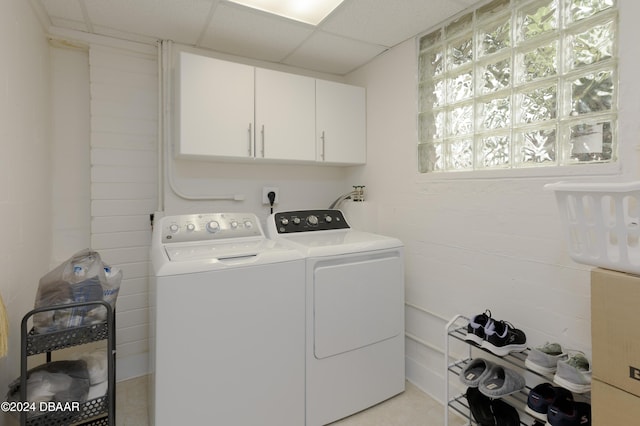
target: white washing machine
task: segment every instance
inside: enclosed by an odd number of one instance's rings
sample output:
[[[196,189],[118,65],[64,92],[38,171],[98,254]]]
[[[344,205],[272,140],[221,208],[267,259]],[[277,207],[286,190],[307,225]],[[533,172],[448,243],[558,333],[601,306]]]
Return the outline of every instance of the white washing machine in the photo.
[[[299,250],[306,257],[306,426],[324,425],[367,408],[404,391],[405,386],[404,335],[404,276],[403,245],[398,239],[352,230],[339,210],[306,210],[274,213],[267,219],[267,235],[275,241],[282,241]]]
[[[265,237],[257,216],[245,213],[217,213],[195,215],[167,216],[156,221],[153,232],[151,254],[153,273],[150,290],[151,320],[151,348],[150,415],[154,426],[197,425],[224,425],[299,426],[304,424],[305,358],[305,295],[304,284],[305,262],[299,252]]]

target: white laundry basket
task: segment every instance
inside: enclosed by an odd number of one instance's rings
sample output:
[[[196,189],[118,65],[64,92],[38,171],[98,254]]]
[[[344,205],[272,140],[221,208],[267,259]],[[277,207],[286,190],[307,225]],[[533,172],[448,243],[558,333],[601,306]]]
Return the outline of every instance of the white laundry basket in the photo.
[[[562,224],[568,240],[569,255],[576,262],[640,275],[640,181],[627,183],[576,183],[562,182],[545,185],[545,189],[554,191],[559,208]]]

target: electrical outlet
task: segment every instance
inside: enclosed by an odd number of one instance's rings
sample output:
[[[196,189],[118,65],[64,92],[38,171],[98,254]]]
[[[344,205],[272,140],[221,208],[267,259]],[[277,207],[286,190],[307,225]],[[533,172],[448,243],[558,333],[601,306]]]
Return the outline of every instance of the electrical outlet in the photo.
[[[279,203],[279,188],[277,187],[263,187],[262,196],[262,200],[263,204],[270,205],[270,201],[268,195],[270,192],[274,192],[275,196],[274,205]]]

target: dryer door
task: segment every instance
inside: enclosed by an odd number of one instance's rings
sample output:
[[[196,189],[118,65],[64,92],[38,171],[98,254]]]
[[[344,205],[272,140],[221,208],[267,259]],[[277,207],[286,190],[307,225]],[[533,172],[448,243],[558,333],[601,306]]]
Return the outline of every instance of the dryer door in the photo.
[[[314,327],[314,355],[318,360],[350,351],[394,337],[403,332],[404,326],[403,310],[404,296],[403,261],[401,249],[331,257],[312,260]]]

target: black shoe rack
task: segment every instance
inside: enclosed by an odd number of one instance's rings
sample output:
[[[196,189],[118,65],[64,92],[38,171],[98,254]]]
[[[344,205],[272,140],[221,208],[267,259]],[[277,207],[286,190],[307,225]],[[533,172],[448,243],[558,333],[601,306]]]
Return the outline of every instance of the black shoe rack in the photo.
[[[92,301],[51,306],[32,310],[23,317],[21,325],[21,362],[20,385],[20,401],[26,401],[27,389],[27,363],[28,357],[40,354],[46,354],[46,362],[51,362],[51,353],[63,349],[100,341],[107,340],[107,346],[108,388],[104,396],[83,402],[79,405],[79,410],[69,411],[52,411],[48,412],[28,411],[20,411],[20,426],[66,426],[70,425],[95,426],[115,426],[115,357],[116,353],[115,340],[115,312],[109,303],[102,301]],[[68,328],[46,333],[36,333],[33,328],[29,329],[30,319],[37,313],[91,306],[95,307],[97,304],[105,307],[107,313],[105,321],[90,325]]]

